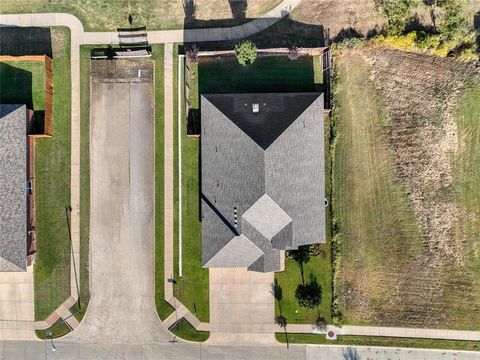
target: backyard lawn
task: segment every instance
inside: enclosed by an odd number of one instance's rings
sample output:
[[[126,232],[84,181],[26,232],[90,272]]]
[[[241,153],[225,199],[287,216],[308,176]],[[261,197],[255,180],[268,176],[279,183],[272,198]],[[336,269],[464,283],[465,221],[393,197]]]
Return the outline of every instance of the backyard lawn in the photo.
[[[66,208],[70,206],[70,171],[71,107],[70,58],[70,33],[68,29],[62,28],[52,28],[54,93],[53,106],[53,134],[51,138],[41,138],[36,141],[36,160],[35,168],[37,221],[36,222],[37,244],[37,253],[34,267],[35,315],[36,320],[43,320],[63,302],[70,296],[70,255],[71,247],[68,229]]]
[[[45,78],[45,64],[41,61],[0,61],[0,104],[26,104],[28,109],[37,110],[44,110]]]

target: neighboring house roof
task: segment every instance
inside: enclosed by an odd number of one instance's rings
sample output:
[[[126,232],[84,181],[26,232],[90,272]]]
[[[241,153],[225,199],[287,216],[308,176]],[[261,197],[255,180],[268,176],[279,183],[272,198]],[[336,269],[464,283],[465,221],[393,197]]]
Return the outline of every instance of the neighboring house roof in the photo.
[[[25,105],[0,105],[0,272],[7,272],[26,271],[27,237],[27,201],[26,197],[27,161],[27,110]]]
[[[210,94],[201,96],[202,125],[201,134],[203,266],[208,267],[233,267],[239,264],[251,270],[266,272],[281,270],[280,250],[295,249],[299,246],[325,241],[325,228],[323,95],[319,93],[266,93],[262,94]],[[257,251],[250,251],[255,247],[262,251],[259,257]],[[235,260],[229,255],[234,253],[233,249],[237,249]]]

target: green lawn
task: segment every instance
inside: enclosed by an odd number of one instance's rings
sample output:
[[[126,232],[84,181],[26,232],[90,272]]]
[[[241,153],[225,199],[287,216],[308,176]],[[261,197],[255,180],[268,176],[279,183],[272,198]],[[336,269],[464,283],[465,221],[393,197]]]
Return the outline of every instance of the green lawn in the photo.
[[[185,12],[182,1],[162,0],[151,1],[147,0],[118,0],[114,1],[94,0],[87,1],[83,0],[2,0],[1,13],[39,13],[50,12],[69,13],[79,18],[86,31],[115,31],[117,27],[129,27],[128,14],[132,15],[134,26],[147,25],[151,30],[158,29],[180,29],[184,27]],[[195,0],[195,12],[196,18],[189,22],[189,27],[233,26],[246,21],[240,17],[232,19],[232,12],[228,1]],[[248,0],[247,18],[256,17],[267,12],[281,1],[279,0]]]
[[[286,56],[264,57],[257,58],[254,63],[247,66],[243,66],[239,65],[236,57],[232,56],[217,60],[201,58],[199,66],[199,86],[200,94],[207,93],[229,93],[236,92],[240,93],[269,92],[302,92],[323,91],[321,72],[321,67],[314,67],[314,63],[319,66],[318,60],[314,61],[314,58],[310,56],[304,56],[300,57],[295,61],[290,61]]]
[[[155,291],[156,307],[159,317],[163,320],[171,314],[173,309],[164,299],[164,59],[164,46],[157,44],[152,46],[152,58],[155,62],[155,164]]]
[[[171,330],[173,334],[185,340],[191,341],[202,342],[206,341],[209,337],[209,332],[201,331],[197,331],[186,319],[181,319]]]
[[[464,247],[465,266],[460,271],[469,285],[466,299],[458,309],[454,307],[457,314],[457,320],[472,329],[480,330],[480,234],[479,230],[480,226],[480,124],[480,88],[478,84],[469,86],[462,94],[460,103],[455,116],[459,130],[459,138],[463,140],[466,145],[465,150],[461,151],[455,163],[457,169],[455,185],[458,195],[458,202],[460,209],[460,215],[456,233],[457,239],[468,239]],[[453,288],[452,295],[456,295]]]
[[[35,311],[35,320],[43,320],[65,300],[70,296],[70,261],[71,247],[67,224],[66,207],[70,206],[71,112],[70,53],[70,31],[65,28],[52,28],[54,87],[53,114],[53,137],[38,139],[36,145],[35,173],[36,179],[36,199],[37,219],[36,223],[37,241],[37,253],[34,267]]]
[[[183,268],[183,276],[179,278],[178,265],[178,211],[175,212],[175,278],[177,282],[174,289],[177,297],[200,321],[209,322],[209,300],[208,269],[202,269],[202,248],[199,200],[200,193],[199,184],[199,154],[200,138],[187,138],[186,133],[186,123],[182,121],[182,230],[182,238],[183,250],[182,254]],[[177,78],[178,58],[175,53],[174,72],[175,92],[174,97],[175,147],[176,152],[175,157],[175,208],[178,209],[178,154],[177,149],[178,145],[177,126],[177,95],[178,89]],[[182,100],[182,118],[185,119],[184,104]],[[182,99],[183,97],[183,85],[182,87]],[[182,79],[184,75],[182,70]]]
[[[441,340],[429,339],[401,338],[385,337],[363,336],[338,336],[336,340],[326,340],[325,335],[309,334],[288,334],[288,340],[290,344],[316,344],[339,345],[364,346],[381,346],[390,347],[419,348],[453,350],[461,350],[480,351],[480,342],[474,341]],[[286,343],[285,333],[276,333],[276,337],[279,342]]]
[[[71,331],[70,327],[62,320],[60,318],[53,326],[48,329],[44,330],[37,330],[36,333],[37,337],[41,339],[49,339],[53,338],[54,339],[63,336],[67,334]]]
[[[80,144],[81,148],[80,181],[81,186],[80,197],[80,291],[80,308],[75,309],[77,319],[81,320],[85,314],[90,297],[89,286],[89,236],[90,214],[90,161],[89,157],[90,123],[90,52],[93,46],[81,46],[80,51],[80,71],[81,107],[80,132],[81,140]]]
[[[0,103],[5,104],[26,104],[28,109],[37,110],[44,110],[45,82],[45,64],[41,61],[2,61],[0,64]]]

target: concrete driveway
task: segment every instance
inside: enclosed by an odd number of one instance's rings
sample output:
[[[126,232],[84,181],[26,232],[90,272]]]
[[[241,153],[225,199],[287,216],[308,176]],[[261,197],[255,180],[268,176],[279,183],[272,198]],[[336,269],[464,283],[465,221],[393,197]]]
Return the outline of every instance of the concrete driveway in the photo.
[[[91,143],[90,148],[91,172],[90,277],[91,300],[84,320],[67,339],[96,343],[125,344],[135,344],[166,340],[168,334],[162,327],[155,310],[154,287],[154,115],[153,62],[144,60],[103,61],[92,61],[91,100]]]
[[[274,279],[274,273],[261,273],[248,271],[244,268],[209,268],[210,330],[210,337],[207,344],[228,344],[235,345],[248,344],[252,345],[257,344],[265,345],[276,343],[274,333],[276,328],[274,322],[274,299],[272,291],[272,286]]]
[[[29,266],[26,272],[4,273],[0,273],[0,339],[5,340],[31,340],[36,339],[34,319],[34,298],[33,275],[33,267]]]

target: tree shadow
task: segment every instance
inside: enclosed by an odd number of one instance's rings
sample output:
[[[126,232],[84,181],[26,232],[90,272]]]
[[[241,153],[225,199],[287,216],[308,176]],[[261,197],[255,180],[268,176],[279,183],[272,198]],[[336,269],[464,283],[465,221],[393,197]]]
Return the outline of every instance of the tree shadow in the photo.
[[[30,27],[2,26],[0,29],[0,55],[22,56],[29,55],[46,55],[52,58],[52,41],[50,28]]]
[[[360,357],[356,349],[349,347],[345,349],[343,349],[342,354],[344,359],[347,360],[360,360]]]
[[[25,104],[28,109],[35,110],[33,104],[33,81],[31,72],[4,62],[0,62],[0,104]]]
[[[275,277],[273,285],[272,283],[272,287],[271,292],[273,295],[278,304],[280,316],[283,316],[282,309],[283,290],[279,283],[277,279]]]
[[[228,0],[230,8],[231,8],[233,18],[238,19],[245,19],[246,17],[246,13],[248,6],[247,0]]]
[[[289,252],[293,260],[296,261],[299,267],[301,275],[302,283],[305,287],[304,269],[304,265],[309,262],[310,258],[310,246],[308,245],[303,245],[305,246],[300,246],[297,250],[293,250]]]

